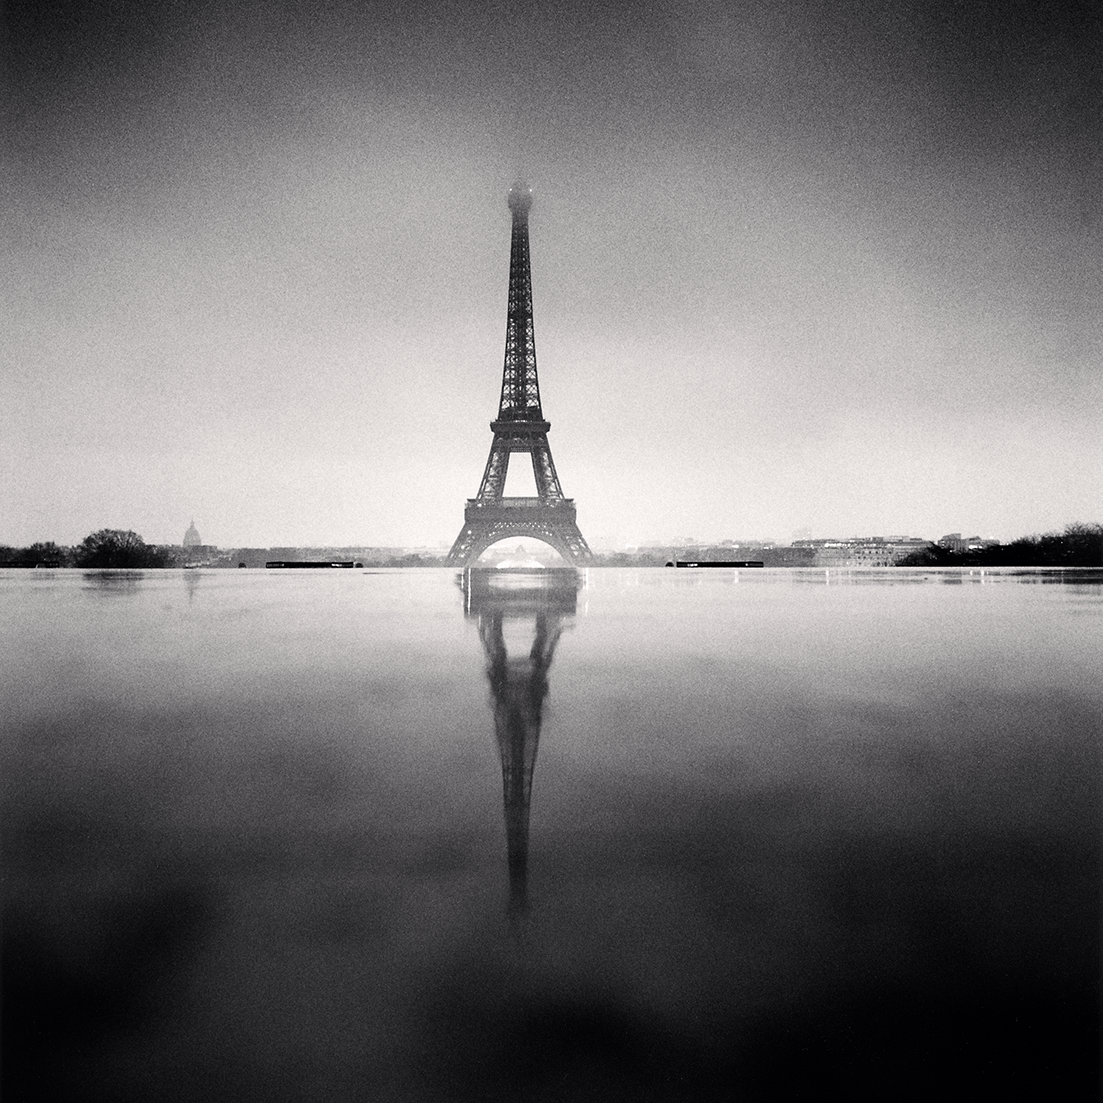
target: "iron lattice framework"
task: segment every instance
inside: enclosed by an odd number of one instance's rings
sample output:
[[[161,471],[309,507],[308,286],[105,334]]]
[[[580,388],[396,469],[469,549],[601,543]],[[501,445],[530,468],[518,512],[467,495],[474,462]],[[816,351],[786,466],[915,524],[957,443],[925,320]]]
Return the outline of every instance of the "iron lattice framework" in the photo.
[[[494,435],[477,497],[467,500],[464,525],[448,556],[449,564],[472,565],[488,546],[504,538],[532,536],[554,547],[568,564],[588,563],[591,552],[577,525],[574,501],[564,497],[548,443],[549,422],[544,420],[539,393],[534,334],[528,228],[528,215],[532,203],[531,190],[519,182],[509,191],[508,204],[512,217],[509,293],[503,378],[498,417],[489,425]],[[521,452],[531,455],[537,497],[505,497],[504,492],[511,454]]]

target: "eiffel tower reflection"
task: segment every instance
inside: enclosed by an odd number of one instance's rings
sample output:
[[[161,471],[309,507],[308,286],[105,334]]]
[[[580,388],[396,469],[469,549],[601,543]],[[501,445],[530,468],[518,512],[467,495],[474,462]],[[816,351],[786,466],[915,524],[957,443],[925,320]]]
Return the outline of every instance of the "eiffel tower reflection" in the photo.
[[[575,569],[514,570],[495,568],[466,568],[459,580],[464,596],[465,617],[477,620],[480,638],[485,652],[497,739],[501,758],[509,879],[509,915],[516,923],[528,912],[528,844],[531,789],[541,727],[543,703],[548,692],[548,675],[565,620],[575,614],[581,577]],[[514,639],[528,628],[532,642],[527,654],[510,658],[507,648],[507,634]]]

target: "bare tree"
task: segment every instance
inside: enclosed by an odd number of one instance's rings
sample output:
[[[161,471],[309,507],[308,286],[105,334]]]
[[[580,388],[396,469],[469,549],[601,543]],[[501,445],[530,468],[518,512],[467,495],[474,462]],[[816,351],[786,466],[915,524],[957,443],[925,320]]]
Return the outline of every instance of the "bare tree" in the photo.
[[[161,567],[166,565],[166,555],[160,549],[146,544],[140,535],[130,530],[101,529],[85,538],[76,550],[76,565],[80,567],[119,568]]]

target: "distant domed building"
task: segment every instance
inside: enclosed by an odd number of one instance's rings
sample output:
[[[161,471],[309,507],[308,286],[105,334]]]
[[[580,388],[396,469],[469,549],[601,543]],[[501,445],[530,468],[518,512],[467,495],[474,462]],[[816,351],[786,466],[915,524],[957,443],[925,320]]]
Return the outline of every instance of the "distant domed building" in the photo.
[[[193,519],[184,536],[182,546],[185,548],[193,548],[202,545],[202,541]]]

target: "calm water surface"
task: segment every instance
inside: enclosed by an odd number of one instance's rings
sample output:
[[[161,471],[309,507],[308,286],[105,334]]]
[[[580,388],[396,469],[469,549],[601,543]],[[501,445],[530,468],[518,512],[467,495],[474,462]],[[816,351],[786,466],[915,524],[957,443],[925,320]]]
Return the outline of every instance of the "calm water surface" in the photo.
[[[688,1100],[1098,1098],[1100,746],[1103,723],[1103,571],[681,571],[602,570],[532,578],[449,571],[0,572],[3,623],[4,1100]]]

